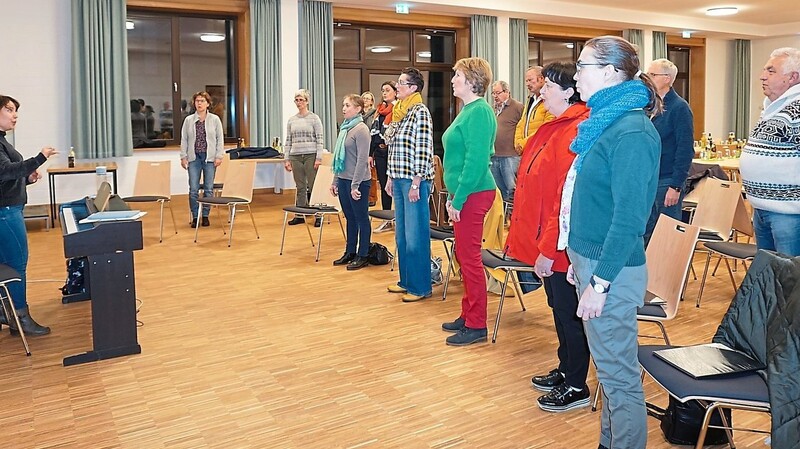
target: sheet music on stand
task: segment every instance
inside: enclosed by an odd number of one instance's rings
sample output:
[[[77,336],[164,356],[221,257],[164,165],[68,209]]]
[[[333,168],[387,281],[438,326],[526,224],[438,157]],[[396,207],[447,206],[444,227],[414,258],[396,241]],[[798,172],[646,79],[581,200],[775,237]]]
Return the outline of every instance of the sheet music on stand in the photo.
[[[90,223],[114,221],[127,221],[136,220],[147,214],[146,212],[137,210],[125,210],[121,211],[108,211],[96,212],[85,218],[78,222],[82,224]]]
[[[62,211],[63,216],[67,234],[71,234],[77,232],[77,226],[73,211],[71,208],[63,208]]]

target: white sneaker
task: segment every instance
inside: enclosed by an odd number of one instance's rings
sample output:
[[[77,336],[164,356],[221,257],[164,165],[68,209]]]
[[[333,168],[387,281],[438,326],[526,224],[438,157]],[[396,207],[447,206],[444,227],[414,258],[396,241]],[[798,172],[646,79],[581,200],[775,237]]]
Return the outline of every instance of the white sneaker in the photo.
[[[393,228],[393,223],[390,221],[384,221],[379,227],[374,230],[375,233],[381,233],[391,231]]]

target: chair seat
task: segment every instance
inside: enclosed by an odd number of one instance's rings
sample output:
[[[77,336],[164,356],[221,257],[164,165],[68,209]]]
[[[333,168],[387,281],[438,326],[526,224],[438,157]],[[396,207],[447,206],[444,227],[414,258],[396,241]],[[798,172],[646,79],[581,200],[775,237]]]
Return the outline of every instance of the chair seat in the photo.
[[[715,241],[722,242],[725,240],[719,236],[716,232],[712,231],[705,230],[701,230],[698,237],[698,241]]]
[[[370,217],[387,221],[395,220],[395,210],[372,210],[368,213]]]
[[[712,401],[723,401],[733,403],[769,407],[769,400],[768,387],[760,375],[756,372],[751,372],[717,376],[699,379],[693,378],[654,355],[655,351],[674,347],[665,345],[647,345],[639,347],[638,354],[639,362],[644,370],[659,384],[673,396],[681,402],[693,399]]]
[[[293,213],[301,215],[312,215],[330,213],[339,213],[338,209],[325,209],[310,207],[292,206],[288,206],[283,208],[284,211]]]
[[[203,203],[221,205],[233,203],[246,203],[250,202],[246,199],[234,197],[203,197],[198,199],[198,203]]]
[[[19,274],[14,269],[9,266],[4,264],[0,264],[0,283],[4,283],[16,281],[20,281],[21,279]]]
[[[518,260],[514,259],[509,256],[503,256],[502,252],[497,252],[490,250],[482,249],[481,253],[483,265],[488,268],[495,269],[530,269],[524,271],[531,271],[532,273],[533,266]]]
[[[645,305],[637,309],[637,318],[645,318],[649,317],[656,318],[666,318],[666,313],[664,309],[661,305],[653,304],[645,304]]]
[[[430,229],[430,237],[435,240],[441,240],[454,239],[454,231],[452,227],[432,226]]]
[[[757,252],[757,248],[755,244],[748,243],[726,242],[708,242],[703,245],[710,250],[723,255],[739,259],[751,259],[755,257]]]
[[[133,196],[131,197],[122,198],[123,201],[128,202],[154,202],[162,200],[169,200],[169,197],[163,196]]]

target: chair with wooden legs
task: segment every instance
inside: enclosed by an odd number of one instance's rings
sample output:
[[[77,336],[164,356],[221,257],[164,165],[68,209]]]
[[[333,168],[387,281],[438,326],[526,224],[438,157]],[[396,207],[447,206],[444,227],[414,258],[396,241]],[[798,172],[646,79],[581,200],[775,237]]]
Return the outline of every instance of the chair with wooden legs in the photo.
[[[177,227],[175,221],[174,213],[171,207],[171,190],[170,186],[171,170],[171,162],[168,160],[164,161],[138,161],[136,176],[134,184],[133,196],[122,199],[127,203],[135,203],[156,202],[160,204],[159,242],[163,241],[163,214],[165,204],[169,207],[175,233],[177,234]]]
[[[213,196],[220,196],[224,185],[224,181],[227,171],[227,167],[231,160],[229,153],[225,153],[223,157],[222,161],[218,167],[216,167],[215,172],[213,187]]]
[[[447,199],[448,192],[443,179],[443,167],[442,162],[439,156],[434,155],[434,170],[435,168],[433,187],[431,199],[434,209],[435,222],[437,226],[446,226],[446,210],[445,206]]]
[[[260,236],[250,206],[253,194],[253,187],[256,165],[255,161],[241,160],[232,160],[229,164],[224,181],[224,185],[220,196],[204,197],[198,198],[198,206],[197,217],[202,217],[202,207],[206,205],[218,207],[223,206],[228,207],[228,217],[230,218],[228,247],[231,246],[237,206],[246,206],[258,240]],[[196,220],[195,243],[196,243],[200,225],[200,220]],[[222,224],[223,233],[227,232]]]
[[[0,294],[0,305],[8,323],[15,323],[20,336],[27,356],[30,356],[31,354],[27,340],[12,300],[7,284],[14,282],[21,282],[21,277],[16,271],[9,266],[4,264],[0,264],[0,289],[2,289],[2,294]]]

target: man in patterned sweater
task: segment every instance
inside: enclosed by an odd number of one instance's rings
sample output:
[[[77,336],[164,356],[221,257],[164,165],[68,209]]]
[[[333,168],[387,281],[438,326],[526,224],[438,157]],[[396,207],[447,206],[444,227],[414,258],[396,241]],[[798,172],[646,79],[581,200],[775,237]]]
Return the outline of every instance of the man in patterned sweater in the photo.
[[[772,250],[791,256],[800,256],[800,49],[785,47],[773,51],[762,72],[760,79],[765,96],[763,113],[751,133],[740,160],[740,168],[745,190],[754,210],[753,218],[757,248]]]

